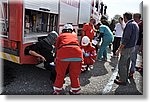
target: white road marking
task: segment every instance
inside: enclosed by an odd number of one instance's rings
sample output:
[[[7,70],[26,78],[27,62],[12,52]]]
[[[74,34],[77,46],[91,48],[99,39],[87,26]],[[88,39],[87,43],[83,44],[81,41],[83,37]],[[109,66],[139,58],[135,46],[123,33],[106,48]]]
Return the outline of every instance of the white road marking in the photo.
[[[112,87],[113,84],[115,79],[116,79],[116,77],[118,74],[118,65],[117,65],[114,71],[107,84],[103,90],[102,93],[103,95],[107,94],[111,91]]]

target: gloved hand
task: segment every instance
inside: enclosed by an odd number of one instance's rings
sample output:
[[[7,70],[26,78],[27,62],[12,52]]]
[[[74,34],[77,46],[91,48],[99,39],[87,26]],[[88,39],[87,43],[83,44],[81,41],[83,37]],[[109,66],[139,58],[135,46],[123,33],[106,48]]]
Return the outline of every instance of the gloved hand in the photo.
[[[87,53],[84,53],[85,58],[86,57],[89,57],[91,55]]]
[[[56,63],[53,62],[49,63],[51,66],[55,66],[55,64]]]

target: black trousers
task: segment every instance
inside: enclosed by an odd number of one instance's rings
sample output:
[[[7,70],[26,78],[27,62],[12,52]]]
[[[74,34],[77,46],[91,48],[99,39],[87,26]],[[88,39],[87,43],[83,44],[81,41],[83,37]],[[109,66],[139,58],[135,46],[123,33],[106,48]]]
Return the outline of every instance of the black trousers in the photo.
[[[56,77],[56,73],[57,75],[56,71],[55,66],[51,66],[49,62],[44,62],[44,68],[46,68],[46,70],[50,71],[50,79],[54,84]],[[69,72],[69,67],[66,72],[66,76]]]
[[[116,37],[114,38],[113,47],[113,54],[115,55],[116,50],[118,49],[120,45],[121,37]]]
[[[44,62],[44,68],[49,71],[50,71],[50,79],[54,84],[56,77],[56,73],[55,66],[51,66],[49,62]]]

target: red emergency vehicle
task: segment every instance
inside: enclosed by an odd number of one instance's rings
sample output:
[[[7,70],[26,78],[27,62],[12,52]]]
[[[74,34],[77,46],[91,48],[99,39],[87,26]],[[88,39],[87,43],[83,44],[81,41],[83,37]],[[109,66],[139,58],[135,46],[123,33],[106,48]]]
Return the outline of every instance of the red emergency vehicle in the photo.
[[[57,31],[59,33],[62,29],[63,25],[67,23],[71,23],[74,27],[76,31],[76,32],[80,31],[80,27],[85,23],[89,22],[90,16],[94,17],[98,20],[99,20],[101,15],[97,8],[96,7],[97,3],[100,4],[102,0],[43,0],[1,0],[0,3],[0,41],[2,50],[0,52],[0,58],[20,64],[37,64],[37,61],[35,57],[29,55],[25,55],[24,51],[26,47],[34,43],[47,36],[48,33],[53,30]]]

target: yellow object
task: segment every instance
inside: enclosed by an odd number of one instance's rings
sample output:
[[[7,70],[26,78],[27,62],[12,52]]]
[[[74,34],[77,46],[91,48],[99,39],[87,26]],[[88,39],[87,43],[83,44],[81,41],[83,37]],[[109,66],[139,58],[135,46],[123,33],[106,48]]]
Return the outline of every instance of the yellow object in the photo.
[[[20,63],[20,58],[17,56],[10,54],[2,52],[0,52],[0,58],[10,61],[16,63]]]

